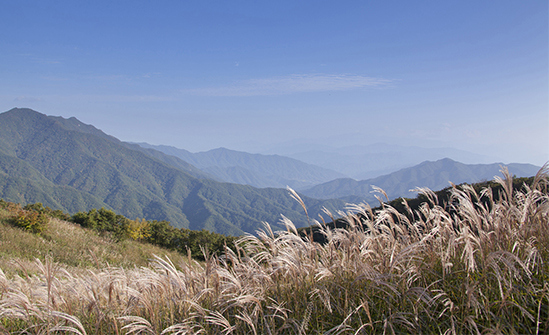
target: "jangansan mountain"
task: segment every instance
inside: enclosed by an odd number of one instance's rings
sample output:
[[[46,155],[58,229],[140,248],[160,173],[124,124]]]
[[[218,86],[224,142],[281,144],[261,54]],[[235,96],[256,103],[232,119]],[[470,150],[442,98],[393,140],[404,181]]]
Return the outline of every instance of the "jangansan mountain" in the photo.
[[[145,150],[133,144],[125,143],[89,125],[84,124],[76,119],[48,116],[29,109],[15,108],[0,115],[0,197],[8,201],[23,203],[40,202],[47,206],[72,213],[104,207],[130,218],[144,218],[150,220],[168,220],[173,226],[194,229],[204,229],[223,234],[240,235],[245,232],[253,233],[267,222],[277,228],[282,228],[280,221],[281,214],[293,221],[296,226],[305,226],[308,221],[300,204],[293,199],[285,189],[266,188],[260,189],[249,186],[214,181],[197,168],[175,157],[150,149]],[[324,207],[332,211],[344,209],[345,203],[340,200],[318,200],[302,196],[310,217],[318,217]]]

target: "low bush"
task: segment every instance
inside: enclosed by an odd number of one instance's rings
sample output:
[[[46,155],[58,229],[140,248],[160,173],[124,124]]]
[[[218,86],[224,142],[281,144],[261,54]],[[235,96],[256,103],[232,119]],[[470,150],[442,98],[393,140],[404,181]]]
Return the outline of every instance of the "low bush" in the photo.
[[[14,216],[11,219],[12,224],[19,227],[36,234],[40,234],[47,228],[50,218],[48,215],[32,210],[19,209],[21,210],[16,211]]]
[[[93,209],[87,212],[79,212],[73,215],[69,220],[86,228],[92,229],[103,234],[109,234],[119,241],[130,238],[131,239],[148,243],[172,250],[175,250],[185,255],[189,252],[194,259],[204,260],[204,252],[219,256],[224,252],[225,247],[234,248],[235,237],[210,232],[206,230],[196,231],[183,228],[177,228],[171,225],[168,221],[163,221],[139,219],[132,220],[125,217],[105,208],[98,209]]]
[[[49,207],[45,206],[41,203],[36,203],[32,204],[28,204],[23,207],[23,209],[28,210],[32,210],[39,213],[44,214],[50,217],[55,218],[62,220],[68,221],[70,219],[70,215],[69,215],[61,210],[57,209],[58,210],[54,210]]]

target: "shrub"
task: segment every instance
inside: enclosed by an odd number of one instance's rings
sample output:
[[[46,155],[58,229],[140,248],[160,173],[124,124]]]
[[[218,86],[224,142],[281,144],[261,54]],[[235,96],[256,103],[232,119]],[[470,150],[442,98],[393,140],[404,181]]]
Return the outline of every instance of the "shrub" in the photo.
[[[151,227],[148,221],[144,219],[138,219],[134,220],[128,220],[126,226],[126,232],[129,237],[130,238],[137,241],[143,241],[151,236]]]
[[[11,221],[14,225],[36,234],[40,234],[42,232],[46,229],[49,222],[49,218],[46,214],[38,212],[33,210],[29,210],[21,209],[13,216]]]
[[[128,237],[127,230],[128,223],[130,220],[123,216],[115,213],[114,211],[103,208],[99,209],[93,209],[88,212],[79,212],[73,215],[69,220],[73,222],[79,224],[83,227],[92,229],[102,233],[104,232],[111,233],[115,239],[120,240],[124,239]]]
[[[17,203],[9,202],[6,201],[2,199],[0,199],[0,208],[5,210],[9,212],[12,212],[21,210],[21,205]]]
[[[28,210],[33,210],[42,214],[44,214],[48,216],[62,220],[67,221],[70,219],[70,215],[69,215],[61,210],[57,209],[58,210],[54,210],[46,206],[45,206],[41,203],[35,203],[33,204],[28,204],[23,207],[23,209]]]
[[[213,255],[221,255],[224,251],[226,246],[234,250],[235,237],[210,232],[206,230],[198,231],[194,231],[184,228],[177,228],[171,225],[170,222],[164,220],[160,221],[154,220],[148,221],[144,219],[139,219],[131,220],[110,210],[102,208],[98,210],[94,209],[87,212],[79,212],[73,215],[69,220],[86,228],[92,229],[100,233],[106,233],[111,234],[116,240],[122,240],[127,238],[148,243],[179,252],[186,255],[189,250],[194,259],[204,260],[203,249]]]

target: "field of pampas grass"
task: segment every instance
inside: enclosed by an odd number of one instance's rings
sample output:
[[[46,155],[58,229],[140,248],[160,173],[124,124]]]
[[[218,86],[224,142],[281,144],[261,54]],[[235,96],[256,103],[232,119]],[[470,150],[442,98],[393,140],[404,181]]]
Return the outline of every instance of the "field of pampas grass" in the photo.
[[[489,188],[477,194],[471,186],[453,187],[450,203],[439,203],[433,191],[422,190],[429,200],[418,209],[401,213],[386,204],[374,211],[367,205],[354,206],[344,216],[349,224],[347,229],[332,229],[318,222],[327,241],[321,244],[300,236],[292,223],[284,218],[288,231],[272,232],[268,224],[255,236],[241,237],[236,252],[228,249],[222,257],[212,257],[205,251],[205,262],[186,261],[174,264],[165,256],[156,257],[149,266],[131,269],[114,267],[72,273],[50,260],[36,262],[39,274],[6,276],[0,271],[0,330],[5,333],[26,334],[372,334],[549,334],[549,198],[547,194],[548,170],[546,165],[534,179],[533,184],[514,190],[511,176],[505,172],[505,179],[496,179],[504,191],[496,196]]]

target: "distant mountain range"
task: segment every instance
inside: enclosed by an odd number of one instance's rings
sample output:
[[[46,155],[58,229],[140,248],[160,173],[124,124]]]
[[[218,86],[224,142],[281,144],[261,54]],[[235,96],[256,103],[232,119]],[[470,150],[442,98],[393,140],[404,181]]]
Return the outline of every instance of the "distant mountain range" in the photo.
[[[323,199],[341,198],[351,202],[356,202],[360,201],[373,202],[377,201],[372,193],[372,186],[380,187],[386,192],[390,199],[401,197],[413,198],[418,194],[409,191],[418,187],[426,187],[432,190],[439,190],[449,186],[451,182],[455,184],[466,183],[474,183],[486,180],[491,180],[497,175],[501,175],[500,171],[503,164],[499,163],[489,164],[464,164],[447,158],[436,161],[427,161],[413,167],[402,169],[396,172],[370,179],[359,181],[348,178],[338,179],[300,191],[305,195],[316,198]],[[529,164],[508,164],[507,166],[511,174],[520,177],[530,177],[537,173],[540,167]]]
[[[436,148],[426,148],[414,146],[398,145],[383,143],[376,143],[368,145],[356,145],[344,147],[338,147],[316,146],[310,145],[303,150],[297,150],[303,145],[277,147],[270,150],[304,162],[336,171],[356,180],[364,180],[395,172],[403,168],[411,167],[426,161],[433,161],[445,158],[449,158],[464,163],[491,163],[498,160],[494,158],[448,147]]]
[[[0,199],[22,203],[40,202],[47,206],[72,213],[104,207],[130,218],[145,218],[149,220],[167,220],[177,227],[208,230],[224,234],[239,235],[245,232],[254,233],[266,220],[276,229],[283,228],[279,222],[281,214],[291,219],[298,227],[306,225],[308,221],[301,206],[290,196],[287,190],[279,188],[288,185],[295,189],[300,189],[310,217],[317,218],[324,207],[333,212],[345,208],[345,202],[378,202],[371,192],[373,185],[384,189],[391,199],[399,197],[416,197],[409,190],[420,186],[436,190],[448,187],[450,181],[457,184],[489,180],[499,173],[501,164],[463,164],[451,159],[424,162],[418,165],[361,181],[343,177],[342,173],[283,156],[252,154],[222,148],[200,153],[193,153],[172,147],[123,142],[73,118],[47,116],[32,110],[15,108],[0,115]],[[352,156],[358,159],[353,171],[358,171],[362,159],[384,156],[383,148],[388,149],[386,163],[393,160],[395,152],[402,152],[402,147],[378,145],[376,148],[355,147],[357,155],[353,156],[352,148],[339,154],[343,161],[331,162],[330,166],[345,165]],[[535,175],[540,167],[527,164],[508,164],[510,172],[520,177]],[[376,162],[370,162],[370,167],[375,166]]]
[[[307,220],[300,205],[290,197],[287,190],[270,188],[259,189],[249,186],[212,181],[199,169],[184,161],[155,150],[147,149],[123,142],[75,119],[47,116],[32,110],[15,108],[0,115],[0,197],[12,202],[27,203],[41,202],[47,206],[72,213],[93,208],[106,207],[130,218],[145,218],[151,220],[169,220],[174,226],[195,229],[204,229],[225,234],[239,235],[245,232],[253,233],[266,221],[278,228],[281,213],[291,219],[298,226],[306,225]],[[310,215],[315,217],[326,207],[331,210],[342,209],[345,204],[340,200],[324,201],[303,197]]]
[[[345,177],[341,174],[293,159],[278,155],[270,155],[252,154],[221,148],[205,152],[193,153],[186,150],[168,146],[155,146],[144,143],[138,143],[141,147],[162,152],[188,162],[201,169],[202,173],[218,180],[260,187],[282,187],[286,184],[313,198],[324,199],[341,199],[348,202],[377,201],[372,193],[372,185],[383,188],[392,199],[399,197],[415,197],[416,193],[408,191],[417,187],[427,187],[433,190],[439,190],[449,186],[449,181],[457,184],[465,182],[470,183],[493,179],[494,175],[500,175],[502,163],[484,164],[464,164],[448,158],[440,159],[436,161],[425,161],[415,166],[404,168],[391,167],[396,171],[360,181]],[[326,156],[342,158],[345,163],[347,157],[363,157],[355,163],[370,157],[370,166],[391,161],[396,157],[407,157],[411,159],[405,149],[418,153],[418,157],[429,156],[438,156],[445,152],[473,160],[476,155],[450,148],[430,149],[397,146],[378,143],[370,146],[355,146],[342,148],[340,153],[331,153]],[[520,177],[535,175],[540,167],[528,164],[508,164],[510,172]],[[331,166],[345,171],[341,161],[338,166],[337,159],[331,159]],[[328,178],[328,182],[318,182]],[[309,183],[315,186],[304,187]]]
[[[145,143],[138,143],[142,148],[153,149],[174,156],[197,167],[207,174],[220,181],[249,185],[260,188],[268,187],[283,188],[289,186],[294,189],[299,190],[346,176],[340,173],[291,158],[278,155],[271,155],[253,154],[221,148],[216,149],[205,152],[193,153],[186,150],[168,146],[155,146]]]

